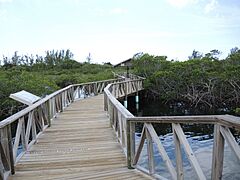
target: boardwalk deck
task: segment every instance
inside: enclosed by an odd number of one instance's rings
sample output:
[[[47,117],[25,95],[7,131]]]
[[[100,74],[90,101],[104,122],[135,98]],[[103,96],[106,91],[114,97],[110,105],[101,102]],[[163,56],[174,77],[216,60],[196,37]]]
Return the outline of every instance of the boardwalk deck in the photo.
[[[48,180],[59,179],[147,179],[149,178],[138,170],[128,170],[126,164],[126,159],[119,143],[118,143],[114,132],[110,126],[106,113],[103,109],[103,95],[97,96],[74,102],[62,113],[54,120],[51,127],[46,130],[31,148],[21,159],[16,166],[16,174],[9,177],[10,180],[25,179],[23,180],[34,179],[34,180],[41,179]]]

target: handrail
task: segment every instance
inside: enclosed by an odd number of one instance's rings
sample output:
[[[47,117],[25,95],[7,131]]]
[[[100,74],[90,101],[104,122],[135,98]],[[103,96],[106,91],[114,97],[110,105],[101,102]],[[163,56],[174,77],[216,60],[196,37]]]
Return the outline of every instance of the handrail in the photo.
[[[51,94],[40,100],[34,104],[9,117],[4,120],[0,122],[0,150],[1,154],[0,159],[0,179],[7,179],[8,176],[15,173],[15,165],[27,150],[35,143],[39,136],[47,127],[51,126],[51,121],[70,104],[74,101],[89,96],[96,95],[100,93],[103,93],[104,89],[108,84],[123,81],[123,79],[112,79],[108,80],[100,81],[78,84],[70,85]]]
[[[181,148],[182,146],[196,174],[199,179],[206,179],[206,178],[185,136],[180,124],[193,123],[210,124],[214,124],[214,139],[212,165],[212,179],[218,179],[222,177],[224,150],[225,140],[240,161],[240,149],[229,128],[234,128],[240,130],[240,118],[235,116],[225,115],[197,116],[173,116],[151,117],[135,117],[116,99],[124,97],[137,92],[143,90],[143,84],[144,78],[130,74],[128,74],[128,78],[120,79],[116,79],[71,85],[55,92],[51,94],[32,105],[4,120],[0,122],[0,150],[1,154],[0,159],[0,179],[6,179],[10,174],[14,174],[15,170],[14,166],[26,151],[35,143],[39,136],[47,127],[51,126],[51,121],[70,104],[76,100],[100,93],[104,93],[104,108],[108,113],[111,125],[115,131],[119,141],[125,153],[127,160],[127,164],[129,168],[136,168],[156,178],[166,179],[155,172],[155,167],[153,149],[153,143],[155,143],[158,151],[164,161],[169,173],[173,179],[183,179],[184,177],[182,162]],[[174,167],[154,129],[152,123],[170,123],[172,126],[176,155],[176,167]],[[142,167],[138,164],[145,141],[147,142],[148,160],[148,170]],[[139,143],[137,144],[135,140],[135,129],[136,123],[144,123]]]
[[[214,124],[214,141],[212,159],[212,171],[211,178],[212,180],[221,179],[223,169],[224,147],[225,140],[226,141],[240,162],[240,148],[233,136],[229,128],[240,130],[240,117],[238,117],[227,115],[216,115],[194,116],[182,116],[138,117],[134,117],[117,99],[136,92],[143,89],[142,83],[144,79],[129,75],[129,77],[133,77],[133,79],[129,78],[126,81],[110,84],[104,89],[104,103],[105,109],[108,113],[111,125],[115,131],[119,141],[125,153],[127,160],[127,164],[129,168],[136,168],[155,178],[162,179],[166,179],[155,172],[155,167],[153,149],[153,143],[155,143],[158,151],[166,166],[172,179],[183,179],[184,177],[183,165],[181,148],[182,146],[199,180],[200,179],[206,179],[205,175],[202,170],[194,153],[185,136],[180,124],[196,123],[197,124]],[[163,146],[152,124],[153,123],[170,123],[172,126],[175,147],[176,159],[176,167],[174,167]],[[138,165],[138,162],[146,140],[147,144],[148,170]],[[135,129],[136,123],[144,123],[140,140],[137,146],[135,139]]]

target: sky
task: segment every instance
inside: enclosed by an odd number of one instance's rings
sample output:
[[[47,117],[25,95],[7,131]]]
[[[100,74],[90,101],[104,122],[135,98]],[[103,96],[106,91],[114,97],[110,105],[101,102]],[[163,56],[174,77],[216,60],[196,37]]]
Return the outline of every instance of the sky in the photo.
[[[194,49],[205,54],[214,49],[221,50],[223,58],[227,56],[231,48],[240,46],[240,0],[0,0],[0,60],[3,55],[8,56],[12,56],[15,50],[19,55],[26,54],[35,54],[44,55],[46,50],[51,50],[70,49],[74,55],[74,59],[83,63],[90,52],[92,62],[96,63],[109,62],[115,64],[130,58],[135,54],[141,52],[153,55],[167,55],[169,60],[173,59],[181,61],[187,59]]]

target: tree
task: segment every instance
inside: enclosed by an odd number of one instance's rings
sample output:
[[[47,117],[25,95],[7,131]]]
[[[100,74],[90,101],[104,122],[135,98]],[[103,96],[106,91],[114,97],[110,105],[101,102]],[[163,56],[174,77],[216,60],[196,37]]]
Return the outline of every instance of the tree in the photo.
[[[188,60],[195,59],[201,59],[202,57],[202,53],[201,53],[198,51],[194,49],[191,56],[187,57],[190,59]]]
[[[90,52],[86,58],[88,64],[89,63],[90,65],[92,58]]]
[[[220,55],[221,55],[221,52],[219,50],[215,49],[213,51],[212,49],[209,53],[205,54],[205,58],[213,59],[214,60],[218,60]]]
[[[230,55],[233,54],[235,54],[239,52],[240,50],[238,47],[233,47],[235,48],[230,49]]]

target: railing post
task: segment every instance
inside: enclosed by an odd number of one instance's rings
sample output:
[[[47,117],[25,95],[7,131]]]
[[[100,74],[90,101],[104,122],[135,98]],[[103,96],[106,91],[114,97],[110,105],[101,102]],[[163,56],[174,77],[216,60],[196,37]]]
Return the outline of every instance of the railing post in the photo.
[[[108,101],[108,111],[110,122],[110,127],[112,127],[113,123],[113,106],[111,102],[110,101],[109,99]]]
[[[177,178],[178,180],[182,180],[184,179],[184,175],[182,159],[181,144],[179,139],[174,128],[175,127],[172,127],[173,131],[174,142],[175,146],[175,150],[176,162]]]
[[[107,95],[105,91],[104,94],[104,111],[107,111],[108,110],[107,103]]]
[[[63,101],[63,93],[61,93],[60,96],[60,112],[63,112],[63,106],[64,108]]]
[[[126,125],[127,141],[127,163],[128,169],[134,169],[132,161],[135,154],[135,133],[134,131],[133,133],[133,123],[126,119]],[[134,139],[133,141],[133,135],[134,136]],[[134,134],[134,135],[132,134],[134,133]]]
[[[52,106],[51,99],[49,99],[48,102],[48,124],[49,128],[51,125],[52,111]]]
[[[11,124],[10,124],[7,126],[8,130],[8,142],[9,154],[10,164],[11,170],[11,174],[15,174],[14,160],[13,155],[13,150],[12,137],[11,128]]]
[[[135,145],[135,124],[136,123],[132,122],[130,124],[130,134],[131,148],[131,157],[132,167],[133,165],[133,160],[135,156],[135,148],[136,150]]]
[[[21,122],[22,120],[22,126],[21,137],[21,141],[23,149],[25,152],[27,150],[28,144],[27,143],[29,142],[26,142],[26,138],[25,127],[25,121],[23,116],[20,120]]]
[[[127,108],[128,106],[127,98],[128,94],[128,89],[127,82],[124,83],[125,87],[124,88],[125,94],[124,107]]]
[[[9,144],[8,139],[9,141],[8,132],[8,127],[6,126],[0,129],[0,158],[1,162],[0,167],[0,178],[4,180],[5,180],[11,170],[11,164],[9,164],[10,157],[9,156]]]
[[[212,162],[212,172],[211,179],[213,180],[217,180],[222,179],[223,164],[224,152],[224,138],[221,133],[220,130],[220,126],[219,124],[215,124],[214,127],[214,143],[213,147]]]
[[[94,95],[98,95],[97,88],[97,83],[95,81],[94,86]]]
[[[154,156],[153,145],[153,141],[151,136],[148,131],[149,130],[146,130],[147,144],[148,161],[149,170],[149,174],[152,175],[155,173],[155,167]]]

